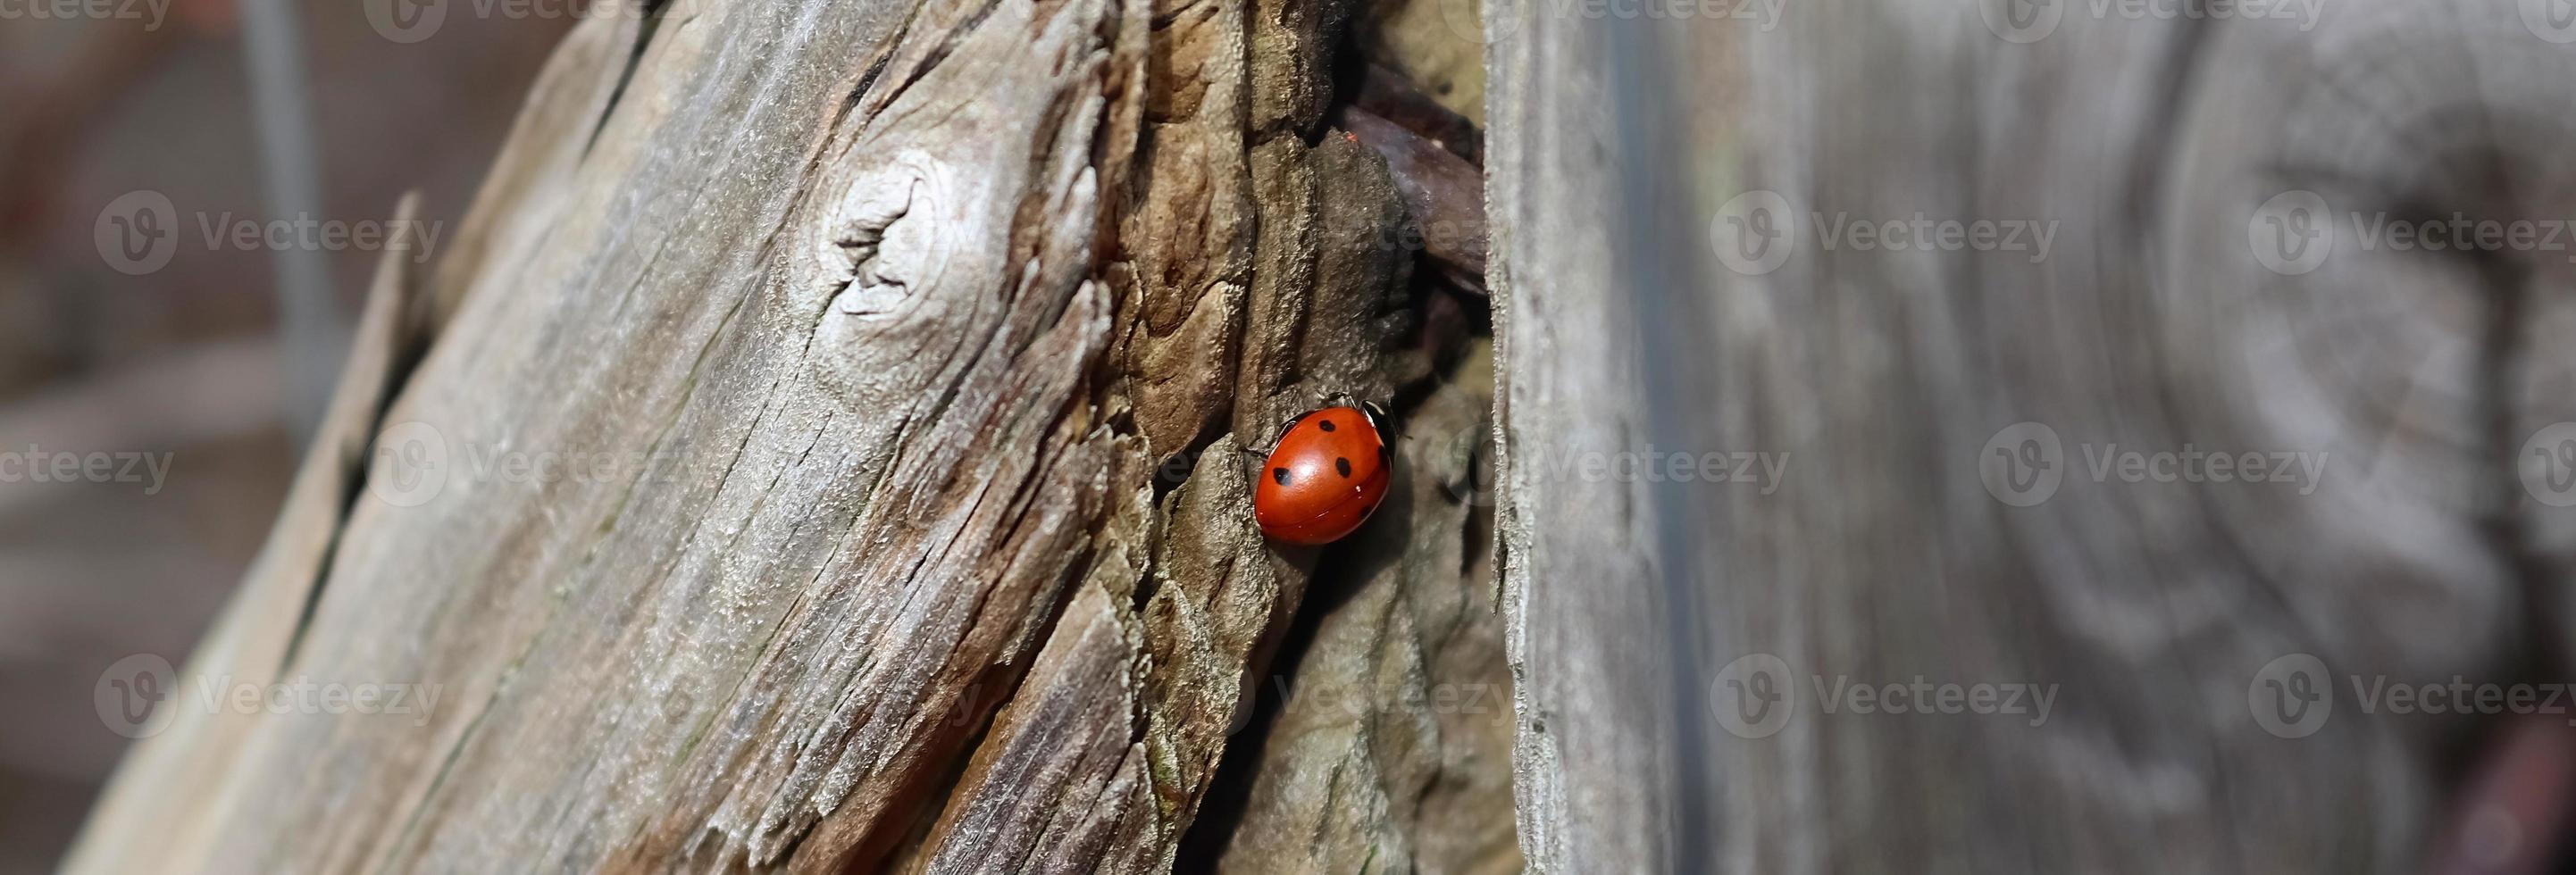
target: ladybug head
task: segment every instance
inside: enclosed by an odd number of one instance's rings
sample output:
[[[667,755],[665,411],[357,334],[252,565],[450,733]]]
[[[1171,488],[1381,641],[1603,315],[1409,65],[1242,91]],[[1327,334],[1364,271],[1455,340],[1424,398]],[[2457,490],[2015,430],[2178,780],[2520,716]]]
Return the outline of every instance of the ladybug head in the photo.
[[[1360,401],[1355,404],[1369,419],[1371,426],[1378,431],[1382,438],[1390,440],[1395,436],[1392,426],[1392,419],[1386,410],[1375,402],[1367,401]]]
[[[1350,407],[1360,410],[1369,420],[1371,425],[1384,438],[1391,441],[1396,435],[1392,429],[1395,420],[1384,407],[1372,401],[1363,400],[1347,392],[1333,392],[1324,399],[1324,406]]]

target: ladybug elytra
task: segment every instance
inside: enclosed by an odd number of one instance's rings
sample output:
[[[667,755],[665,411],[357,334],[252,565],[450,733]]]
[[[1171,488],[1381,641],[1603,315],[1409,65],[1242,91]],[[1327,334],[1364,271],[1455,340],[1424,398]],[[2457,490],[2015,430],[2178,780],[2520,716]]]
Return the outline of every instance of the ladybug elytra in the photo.
[[[1255,517],[1266,537],[1296,545],[1321,545],[1345,537],[1365,522],[1383,500],[1390,482],[1392,454],[1382,413],[1372,404],[1329,407],[1306,413],[1288,424],[1265,459],[1254,497]]]

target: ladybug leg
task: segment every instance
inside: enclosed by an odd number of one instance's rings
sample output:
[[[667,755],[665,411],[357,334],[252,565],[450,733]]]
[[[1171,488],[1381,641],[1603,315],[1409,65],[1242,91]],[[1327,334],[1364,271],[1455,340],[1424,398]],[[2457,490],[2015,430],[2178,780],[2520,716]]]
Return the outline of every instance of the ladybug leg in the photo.
[[[1270,452],[1295,424],[1305,417],[1301,415],[1283,422],[1263,446],[1239,445],[1236,450],[1244,455],[1257,459],[1266,459]]]

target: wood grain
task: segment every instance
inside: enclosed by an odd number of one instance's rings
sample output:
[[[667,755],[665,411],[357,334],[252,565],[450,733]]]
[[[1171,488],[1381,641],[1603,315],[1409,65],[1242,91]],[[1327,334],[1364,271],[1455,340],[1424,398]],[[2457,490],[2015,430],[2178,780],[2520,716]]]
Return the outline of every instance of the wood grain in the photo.
[[[2365,248],[2349,214],[2542,220],[2566,213],[2567,82],[2576,54],[2529,29],[2512,4],[2330,3],[2318,21],[2103,14],[2065,3],[2049,34],[2015,43],[1972,2],[1789,4],[1778,19],[1680,21],[1556,15],[1543,3],[1504,3],[1489,11],[1489,159],[1498,322],[1504,602],[1521,704],[1517,760],[1522,842],[1545,871],[1913,872],[2408,871],[2420,866],[2464,746],[2492,726],[2474,717],[2360,713],[2349,678],[2512,680],[2564,673],[2563,515],[2515,482],[2519,447],[2564,413],[2553,327],[2568,269],[2562,253]],[[2054,684],[2051,715],[1824,713],[1816,682],[1903,683]],[[2323,470],[2305,483],[2137,481],[2092,474],[2088,452],[2297,453]],[[1884,248],[1821,235],[1837,219],[1878,222],[2023,220],[2055,228],[2052,249]],[[2271,660],[2300,652],[2320,657],[2341,700],[2315,735],[2280,738],[2258,725],[2248,693]],[[2333,255],[2304,275],[2267,270],[2248,243],[2267,198],[2316,191],[2335,209]],[[1563,459],[1651,451],[1785,453],[1779,482],[1684,482],[1586,473]],[[2052,428],[2064,480],[2038,504],[2006,503],[1980,476],[1992,440],[2023,421]],[[1727,265],[1729,202],[1756,191],[1788,203],[1795,251],[1768,268]],[[1728,665],[1758,654],[1787,665],[1795,715],[1773,730],[1734,731]]]
[[[1169,868],[1320,557],[1268,547],[1250,521],[1245,455],[1280,420],[1337,392],[1385,402],[1433,377],[1438,353],[1416,335],[1410,250],[1384,244],[1409,219],[1380,158],[1321,127],[1339,4],[1068,2],[811,3],[782,0],[673,0],[582,23],[546,71],[453,249],[369,317],[405,332],[351,372],[353,439],[307,462],[313,484],[279,526],[280,562],[262,567],[191,670],[245,683],[419,684],[437,697],[420,715],[254,714],[182,719],[137,750],[89,825],[68,871],[1135,871]],[[1452,561],[1423,582],[1465,586],[1466,564]]]

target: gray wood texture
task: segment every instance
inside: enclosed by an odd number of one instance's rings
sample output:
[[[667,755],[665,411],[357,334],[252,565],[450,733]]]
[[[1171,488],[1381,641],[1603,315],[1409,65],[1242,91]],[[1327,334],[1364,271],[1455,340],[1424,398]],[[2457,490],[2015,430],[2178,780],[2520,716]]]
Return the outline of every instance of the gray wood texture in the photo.
[[[2435,251],[2367,245],[2352,216],[2565,220],[2576,53],[2511,3],[2331,2],[2317,20],[2130,16],[2061,3],[2036,41],[1971,2],[1790,3],[1773,18],[1690,20],[1569,14],[1567,5],[1516,1],[1488,9],[1488,162],[1497,334],[1503,600],[1520,710],[1516,759],[1521,839],[1534,867],[1559,872],[2394,872],[2422,867],[2461,750],[2491,725],[2474,717],[2358,713],[2350,677],[2412,682],[2562,677],[2571,516],[2527,487],[2526,440],[2568,419],[2566,250]],[[1813,679],[1902,683],[2056,684],[2051,715],[1824,714]],[[2310,482],[2134,482],[2091,474],[2088,453],[2185,451],[2296,453],[2323,466]],[[1914,219],[2053,224],[2050,251],[1893,250],[1826,241],[1816,221]],[[1640,453],[1785,453],[1779,482],[1634,482],[1566,467],[1567,453]],[[2330,667],[2336,709],[2313,735],[2285,739],[2261,728],[2251,695],[2271,660],[2300,652]],[[2254,254],[2267,199],[2300,189],[2331,204],[2331,254],[2306,274],[2271,271]],[[2000,500],[1980,469],[1999,434],[2024,421],[2053,429],[2063,481],[2029,507]],[[1727,203],[1755,190],[1781,196],[1796,248],[1767,271],[1728,266]],[[1719,718],[1739,700],[1726,667],[1757,653],[1779,658],[1798,710],[1768,733]]]

